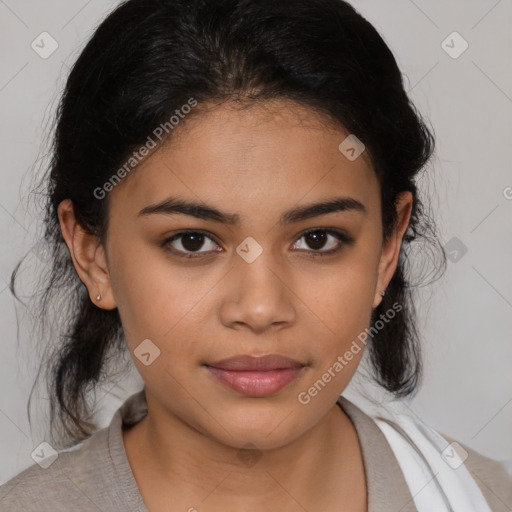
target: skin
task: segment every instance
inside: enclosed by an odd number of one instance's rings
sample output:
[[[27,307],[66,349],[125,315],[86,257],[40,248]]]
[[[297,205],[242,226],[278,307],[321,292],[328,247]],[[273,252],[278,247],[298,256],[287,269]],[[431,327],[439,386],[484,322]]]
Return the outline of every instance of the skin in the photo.
[[[349,133],[313,111],[281,100],[241,110],[225,103],[188,119],[177,128],[170,144],[164,145],[110,192],[108,237],[104,246],[77,223],[69,199],[59,206],[61,228],[78,274],[98,307],[119,310],[130,354],[145,384],[148,416],[123,434],[127,456],[142,495],[150,511],[185,510],[212,511],[239,508],[245,511],[277,510],[340,510],[367,511],[367,490],[361,452],[354,426],[336,402],[356,371],[363,349],[306,405],[296,398],[316,382],[369,324],[373,307],[377,307],[397,265],[401,243],[411,215],[412,195],[406,191],[399,196],[397,226],[388,242],[383,245],[379,185],[366,152],[351,162],[337,148]],[[247,397],[224,386],[201,365],[239,354],[262,355],[279,353],[308,364],[298,377],[279,392],[267,397]],[[202,201],[220,210],[240,215],[240,224],[234,227],[181,214],[136,216],[141,209],[173,195],[185,200]],[[335,212],[283,226],[277,223],[285,210],[341,196],[359,200],[368,211]],[[160,247],[165,239],[188,228],[206,231],[214,237],[204,239],[198,259],[179,258]],[[345,245],[327,232],[324,245],[314,245],[303,232],[312,228],[345,230],[356,242]],[[235,250],[250,235],[264,250],[254,262],[248,264]],[[133,352],[147,338],[160,349],[160,355],[146,367]],[[169,244],[175,251],[193,252],[182,237]],[[313,254],[341,246],[339,253],[314,259]],[[260,458],[253,464],[244,463],[239,453],[251,453]],[[258,449],[241,452],[249,442]]]

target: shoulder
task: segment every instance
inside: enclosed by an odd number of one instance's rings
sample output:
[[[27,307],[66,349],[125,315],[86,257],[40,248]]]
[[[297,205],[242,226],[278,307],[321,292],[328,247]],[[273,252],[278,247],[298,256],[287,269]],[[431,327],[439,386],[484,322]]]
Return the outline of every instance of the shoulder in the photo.
[[[60,451],[52,462],[47,453],[41,464],[33,464],[18,474],[0,487],[0,509],[4,512],[13,512],[22,510],[27,512],[66,511],[72,510],[81,511],[96,509],[95,502],[101,484],[100,480],[108,476],[108,445],[107,440],[108,428],[104,428],[94,434],[86,440],[67,451]]]
[[[130,396],[114,414],[109,425],[99,430],[86,440],[70,449],[59,451],[54,461],[44,454],[41,464],[33,464],[0,487],[0,511],[5,512],[63,512],[82,512],[94,510],[107,510],[111,512],[123,512],[127,510],[135,512],[148,512],[139,492],[124,449],[122,430],[124,424],[133,424],[140,420],[147,412],[144,390]]]
[[[399,511],[404,512],[411,512],[415,510],[413,499],[397,460],[386,439],[372,418],[356,405],[343,396],[338,399],[338,403],[354,424],[358,437],[364,464],[367,483],[368,511],[391,512]]]
[[[375,422],[372,412],[367,413],[341,395],[339,402],[354,422],[361,444],[362,451],[368,467],[367,475],[370,486],[369,493],[379,494],[379,498],[373,503],[383,504],[397,501],[397,494],[401,495],[400,501],[404,500],[408,488],[403,476],[403,471],[398,468],[396,456],[391,449],[388,442]],[[485,456],[441,432],[437,432],[444,440],[454,448],[483,495],[493,512],[512,512],[512,478],[501,463]],[[380,488],[383,482],[388,482],[390,473],[392,476],[389,485],[393,490],[392,495],[383,495]]]
[[[91,437],[67,451],[60,451],[52,462],[47,453],[41,464],[33,464],[18,474],[0,487],[0,498],[1,510],[6,512],[23,510],[29,512],[34,511],[91,510],[91,500],[90,496],[94,496],[94,485],[97,479],[102,477],[106,469],[105,459],[108,455],[107,435],[107,428],[97,432]]]
[[[512,475],[508,474],[503,465],[499,462],[483,455],[443,433],[440,433],[451,445],[458,445],[463,448],[461,459],[465,458],[464,464],[478,485],[493,512],[510,512],[512,509]]]

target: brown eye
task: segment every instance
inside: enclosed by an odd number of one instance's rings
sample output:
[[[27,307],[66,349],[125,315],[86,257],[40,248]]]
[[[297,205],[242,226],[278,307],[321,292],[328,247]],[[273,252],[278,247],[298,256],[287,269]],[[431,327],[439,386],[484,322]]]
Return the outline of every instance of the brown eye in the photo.
[[[303,234],[299,240],[304,239],[306,247],[299,247],[300,244],[296,243],[293,248],[303,249],[315,256],[319,256],[330,255],[339,252],[344,245],[349,245],[353,244],[355,240],[344,232],[332,229],[320,229],[316,228],[308,231]],[[333,239],[333,241],[329,242],[329,238]],[[325,249],[326,244],[327,244],[327,248]]]
[[[205,236],[199,233],[188,233],[182,236],[182,246],[188,251],[193,251],[193,252],[197,251],[201,248],[204,243]]]
[[[328,236],[322,231],[314,231],[306,234],[305,237],[307,243],[310,248],[317,250],[323,248],[327,240]]]
[[[190,231],[186,232],[181,232],[164,241],[163,246],[168,250],[182,257],[189,258],[198,257],[218,250],[218,246],[211,237],[200,231]],[[200,251],[206,245],[207,247],[207,251]],[[207,243],[209,240],[210,244]]]

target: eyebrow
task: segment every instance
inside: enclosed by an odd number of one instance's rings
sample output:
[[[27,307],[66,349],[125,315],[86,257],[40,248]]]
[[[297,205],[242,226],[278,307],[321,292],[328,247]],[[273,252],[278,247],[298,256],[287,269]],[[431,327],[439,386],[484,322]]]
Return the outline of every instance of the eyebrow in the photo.
[[[237,226],[240,222],[240,215],[221,211],[213,207],[201,202],[185,201],[178,198],[170,197],[158,203],[147,206],[138,213],[138,217],[156,214],[163,214],[167,215],[180,214],[195,217],[200,219],[212,221],[231,226]],[[337,197],[328,200],[294,208],[283,213],[279,222],[280,225],[296,223],[315,217],[332,213],[350,211],[364,214],[368,213],[366,207],[359,201],[353,198],[345,197]]]

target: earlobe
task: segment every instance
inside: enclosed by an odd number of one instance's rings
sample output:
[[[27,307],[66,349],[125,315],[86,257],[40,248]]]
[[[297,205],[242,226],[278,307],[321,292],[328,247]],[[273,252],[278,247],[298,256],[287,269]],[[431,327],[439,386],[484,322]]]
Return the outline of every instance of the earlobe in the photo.
[[[95,304],[103,309],[115,309],[117,306],[113,293],[111,284],[106,255],[104,248],[98,241],[97,237],[94,237],[96,242],[94,257],[94,265],[92,268],[93,276],[97,286],[98,291],[97,295],[93,294],[94,288],[90,292],[92,297],[96,299]]]
[[[411,192],[405,191],[399,194],[397,202],[397,224],[389,239],[383,247],[379,264],[378,280],[374,299],[373,308],[377,307],[381,303],[382,299],[381,291],[387,288],[392,278],[398,264],[403,237],[409,224],[412,208],[413,197]]]
[[[87,288],[92,302],[99,307],[99,300],[103,309],[114,309],[116,305],[112,292],[109,274],[105,256],[104,249],[99,242],[98,237],[90,233],[76,220],[73,204],[69,198],[60,203],[58,213],[62,234],[70,253],[75,269],[80,279]]]
[[[380,296],[376,294],[373,305],[372,304],[372,309],[374,309],[382,302],[383,298],[386,293],[386,290],[384,290],[380,292]]]

